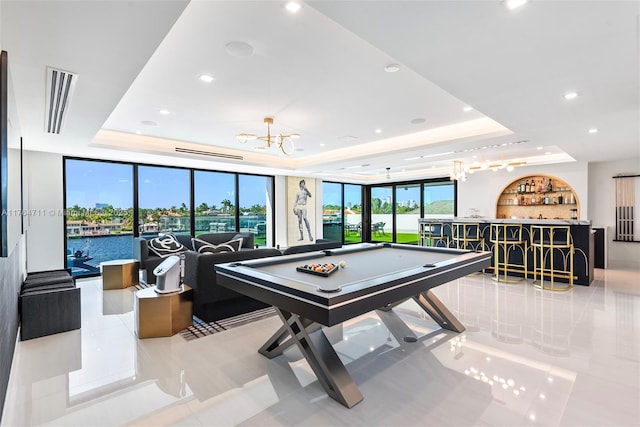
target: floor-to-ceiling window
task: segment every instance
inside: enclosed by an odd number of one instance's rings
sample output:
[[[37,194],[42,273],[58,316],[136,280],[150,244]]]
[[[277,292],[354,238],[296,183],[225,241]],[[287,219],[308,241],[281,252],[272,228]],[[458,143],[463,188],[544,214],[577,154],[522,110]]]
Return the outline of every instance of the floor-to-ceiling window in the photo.
[[[273,178],[268,176],[248,175],[238,175],[238,182],[239,224],[240,231],[254,233],[254,241],[257,246],[269,246],[271,243],[273,232],[271,217],[272,217],[272,201]]]
[[[344,198],[344,226],[345,230],[344,243],[357,243],[362,242],[362,185],[344,184],[343,188]]]
[[[66,247],[67,267],[71,269],[74,277],[99,273],[99,264],[104,261],[133,258],[133,165],[129,164],[73,159],[65,159],[65,196],[66,218]]]
[[[387,184],[380,186],[370,186],[370,215],[371,231],[370,240],[402,243],[407,244],[419,244],[418,223],[418,218],[439,218],[454,217],[456,213],[455,209],[456,183],[443,178],[401,183]]]
[[[323,182],[322,186],[323,206],[323,237],[325,240],[329,240],[342,242],[343,237],[343,197],[342,184],[330,182]]]
[[[453,182],[447,181],[443,181],[439,182],[428,182],[423,184],[423,218],[447,218],[455,216],[455,186]]]
[[[413,184],[399,185],[395,187],[395,205],[396,237],[395,241],[398,243],[415,244],[419,244],[418,221],[420,217],[420,203],[421,183],[415,183]]]
[[[206,233],[232,231],[236,231],[236,185],[235,181],[236,175],[232,173],[228,173],[205,171],[198,170],[194,172],[194,195],[195,217],[195,235]]]
[[[372,187],[370,204],[371,208],[371,240],[389,242],[393,240],[393,186],[383,186],[379,187]]]
[[[169,232],[179,234],[191,234],[191,228],[190,171],[187,169],[151,166],[138,166],[138,196],[139,218],[139,231],[141,236],[149,237],[156,236],[162,232]]]
[[[129,259],[133,257],[133,237],[152,238],[163,232],[193,235],[212,232],[239,231],[254,233],[255,243],[260,246],[273,245],[274,229],[274,177],[268,176],[197,170],[85,159],[64,158],[66,223],[65,244],[68,265],[76,276],[99,274],[99,262],[117,259]]]

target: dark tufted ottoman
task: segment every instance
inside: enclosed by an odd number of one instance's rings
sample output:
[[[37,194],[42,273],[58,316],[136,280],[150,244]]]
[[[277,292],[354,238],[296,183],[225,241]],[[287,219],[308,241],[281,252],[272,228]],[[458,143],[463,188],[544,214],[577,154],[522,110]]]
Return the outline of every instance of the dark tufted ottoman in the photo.
[[[54,270],[34,273],[29,273],[22,285],[19,300],[19,310],[21,322],[21,340],[25,340],[81,328],[80,288],[75,287],[75,281],[68,270]]]

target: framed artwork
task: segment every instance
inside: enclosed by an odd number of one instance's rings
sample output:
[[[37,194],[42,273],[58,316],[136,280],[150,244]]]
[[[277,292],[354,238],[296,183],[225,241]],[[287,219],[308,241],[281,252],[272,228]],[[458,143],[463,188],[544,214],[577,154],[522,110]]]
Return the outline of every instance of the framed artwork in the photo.
[[[313,243],[315,239],[316,210],[315,183],[315,178],[295,177],[289,176],[287,179],[287,246],[294,246]]]

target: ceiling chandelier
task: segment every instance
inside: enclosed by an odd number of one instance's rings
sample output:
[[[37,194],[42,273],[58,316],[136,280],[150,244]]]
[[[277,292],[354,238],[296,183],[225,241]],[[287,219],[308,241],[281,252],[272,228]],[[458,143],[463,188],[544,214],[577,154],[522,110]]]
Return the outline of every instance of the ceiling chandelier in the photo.
[[[464,182],[465,180],[466,182],[466,172],[462,162],[460,161],[453,161],[453,167],[450,171],[450,180],[453,181],[460,180]]]
[[[295,133],[286,135],[281,134],[273,135],[270,132],[270,127],[273,123],[273,118],[269,117],[264,118],[264,122],[267,126],[267,136],[258,136],[254,134],[246,133],[241,133],[236,136],[238,142],[245,143],[250,140],[260,140],[266,142],[266,146],[259,146],[254,148],[260,150],[271,148],[271,145],[276,145],[286,155],[291,155],[295,150],[294,142],[293,139],[300,137],[300,134]]]
[[[466,181],[467,173],[472,175],[475,171],[482,170],[492,170],[496,172],[501,169],[505,169],[509,172],[513,171],[516,166],[522,166],[528,163],[525,161],[515,161],[485,162],[481,163],[475,162],[470,166],[464,166],[462,161],[453,161],[453,167],[450,171],[450,180],[453,181],[459,180]]]

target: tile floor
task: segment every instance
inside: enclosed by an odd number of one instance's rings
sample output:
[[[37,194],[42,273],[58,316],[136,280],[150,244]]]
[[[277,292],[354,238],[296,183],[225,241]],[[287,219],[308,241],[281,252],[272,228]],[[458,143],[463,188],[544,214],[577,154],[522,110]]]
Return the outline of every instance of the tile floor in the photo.
[[[416,344],[395,340],[375,311],[327,331],[365,399],[350,410],[327,397],[295,347],[280,357],[269,361],[256,351],[279,325],[279,319],[275,317],[189,342],[179,336],[140,340],[134,334],[133,289],[102,291],[100,279],[82,280],[82,329],[18,343],[1,425],[8,426],[47,425],[74,426],[151,426],[162,425],[219,426],[243,425],[276,426],[308,425],[425,426],[640,426],[640,271],[607,269],[598,271],[591,287],[578,286],[564,293],[535,290],[531,285],[494,283],[489,275],[469,276],[439,287],[435,292],[468,328],[462,335],[440,330],[432,320],[423,318],[414,303],[405,303],[396,310],[421,338]]]

